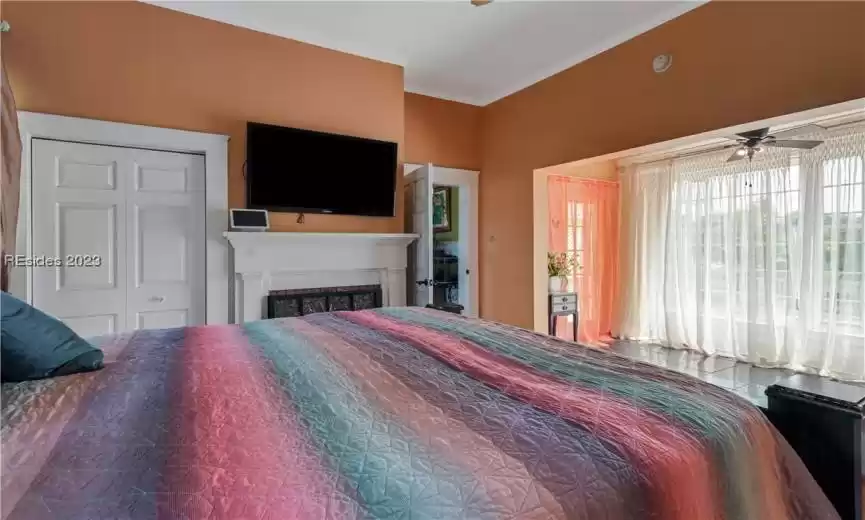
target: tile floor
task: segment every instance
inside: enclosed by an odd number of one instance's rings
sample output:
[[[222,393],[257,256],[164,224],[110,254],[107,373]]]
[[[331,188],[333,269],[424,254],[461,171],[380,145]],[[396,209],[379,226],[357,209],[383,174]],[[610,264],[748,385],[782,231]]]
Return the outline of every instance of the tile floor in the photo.
[[[641,360],[659,366],[691,375],[713,384],[727,389],[749,400],[757,406],[767,407],[767,399],[764,392],[768,386],[795,373],[784,369],[762,368],[728,358],[716,357],[707,357],[695,352],[668,348],[658,345],[619,340],[612,343],[611,350],[631,358]]]
[[[611,349],[625,356],[688,374],[732,391],[764,409],[769,405],[764,392],[768,386],[794,373],[788,370],[755,367],[746,363],[727,358],[707,357],[695,352],[666,348],[662,346],[629,341],[617,340],[611,345]],[[863,452],[863,470],[862,493],[863,509],[865,509],[865,452]],[[808,375],[804,377],[825,380],[819,376]],[[846,383],[862,387],[863,383]],[[865,430],[863,430],[862,437],[865,445]]]

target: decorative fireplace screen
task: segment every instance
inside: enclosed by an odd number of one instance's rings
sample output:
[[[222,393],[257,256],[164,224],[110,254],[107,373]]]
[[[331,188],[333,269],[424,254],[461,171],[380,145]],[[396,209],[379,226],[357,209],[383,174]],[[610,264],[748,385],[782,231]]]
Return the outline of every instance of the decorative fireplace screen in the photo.
[[[313,289],[294,289],[270,291],[267,297],[267,318],[277,318],[301,316],[314,313],[347,310],[358,310],[381,307],[382,293],[380,285],[364,285],[360,286],[334,287]]]

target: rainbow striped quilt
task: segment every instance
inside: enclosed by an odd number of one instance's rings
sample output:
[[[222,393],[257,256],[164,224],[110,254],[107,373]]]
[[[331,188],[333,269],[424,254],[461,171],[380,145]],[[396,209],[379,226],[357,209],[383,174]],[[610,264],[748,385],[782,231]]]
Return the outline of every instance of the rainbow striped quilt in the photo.
[[[417,308],[388,308],[369,311],[330,313],[244,324],[146,331],[104,339],[107,367],[98,372],[2,386],[2,517],[10,519],[382,519],[791,520],[839,518],[795,454],[754,406],[730,393],[690,377],[598,350],[579,346],[513,327]]]

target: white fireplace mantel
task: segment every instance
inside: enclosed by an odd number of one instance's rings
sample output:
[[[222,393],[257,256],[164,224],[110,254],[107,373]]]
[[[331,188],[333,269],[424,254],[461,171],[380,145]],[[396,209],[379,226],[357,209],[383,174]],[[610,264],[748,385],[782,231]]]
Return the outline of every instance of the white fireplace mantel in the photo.
[[[403,306],[406,301],[406,278],[407,248],[418,236],[413,234],[329,233],[262,232],[226,232],[225,235],[232,247],[233,293],[234,308],[232,313],[236,323],[266,318],[266,295],[273,290],[315,288],[341,286],[379,284],[382,289],[382,305],[387,306]]]

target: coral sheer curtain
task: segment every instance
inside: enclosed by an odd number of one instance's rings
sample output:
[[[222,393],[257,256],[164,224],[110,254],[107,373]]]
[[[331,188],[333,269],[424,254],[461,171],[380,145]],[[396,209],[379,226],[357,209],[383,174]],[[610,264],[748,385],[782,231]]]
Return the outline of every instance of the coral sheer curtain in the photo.
[[[578,341],[586,343],[603,343],[609,341],[613,317],[617,278],[619,195],[619,186],[617,182],[551,175],[548,180],[549,214],[549,251],[572,253],[578,262],[569,279],[569,286],[577,292],[580,311]],[[558,317],[557,336],[572,340],[572,324],[567,321],[567,317]]]
[[[18,128],[15,103],[4,65],[0,57],[0,261],[6,254],[14,254],[15,247],[20,185],[21,145]],[[7,291],[9,283],[9,267],[4,261],[0,267],[0,289]]]

